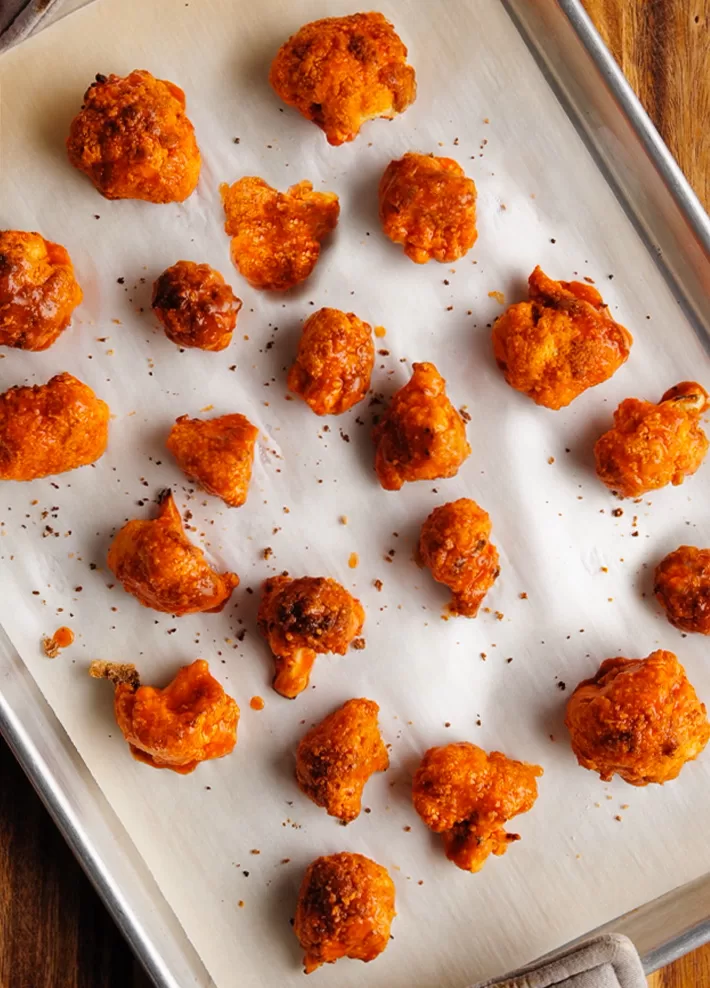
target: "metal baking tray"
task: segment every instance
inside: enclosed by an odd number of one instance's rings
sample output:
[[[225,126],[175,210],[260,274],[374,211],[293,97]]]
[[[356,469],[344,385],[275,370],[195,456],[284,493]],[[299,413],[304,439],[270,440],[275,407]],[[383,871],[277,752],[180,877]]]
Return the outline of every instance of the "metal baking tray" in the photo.
[[[706,346],[710,341],[710,220],[599,37],[579,0],[502,0],[507,11],[574,124]],[[213,983],[137,850],[4,632],[0,629],[0,730],[125,936],[158,988],[209,988]],[[673,891],[607,924],[603,930],[626,933],[636,943],[648,973],[710,940],[710,875]]]

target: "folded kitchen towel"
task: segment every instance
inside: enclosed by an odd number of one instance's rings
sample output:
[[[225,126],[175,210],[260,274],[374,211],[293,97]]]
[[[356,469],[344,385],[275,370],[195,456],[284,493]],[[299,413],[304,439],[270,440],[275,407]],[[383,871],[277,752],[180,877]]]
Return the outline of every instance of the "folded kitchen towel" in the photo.
[[[470,988],[646,988],[646,980],[639,956],[632,942],[625,936],[618,934],[608,934],[593,939],[515,972],[510,973],[501,980],[486,981]]]
[[[43,27],[92,0],[0,0],[0,53],[19,43]]]

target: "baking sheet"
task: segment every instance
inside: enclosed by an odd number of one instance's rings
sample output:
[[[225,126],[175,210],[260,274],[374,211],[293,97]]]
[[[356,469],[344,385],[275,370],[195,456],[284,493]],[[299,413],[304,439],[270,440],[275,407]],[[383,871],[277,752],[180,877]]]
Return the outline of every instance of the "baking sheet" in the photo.
[[[593,477],[591,444],[627,394],[654,396],[708,366],[703,349],[501,7],[494,0],[454,5],[397,2],[383,5],[408,45],[419,83],[419,100],[398,121],[371,123],[351,147],[328,148],[320,132],[276,101],[265,83],[270,57],[284,38],[307,19],[348,10],[345,4],[264,2],[256,9],[222,2],[182,5],[101,0],[2,59],[2,172],[0,223],[37,230],[69,247],[86,297],[73,326],[47,354],[3,353],[0,386],[38,382],[67,369],[91,384],[115,412],[109,451],[96,467],[0,491],[1,622],[138,847],[218,986],[300,982],[299,949],[288,925],[303,868],[315,855],[348,848],[368,854],[389,867],[397,886],[398,912],[389,949],[371,966],[344,961],[316,975],[324,984],[459,985],[522,963],[710,869],[703,829],[710,802],[705,757],[664,788],[638,791],[619,782],[605,785],[575,765],[561,723],[566,692],[609,654],[644,655],[658,646],[677,650],[701,696],[710,696],[702,642],[679,636],[649,602],[652,568],[661,556],[683,541],[707,544],[701,503],[707,474],[610,515],[616,503]],[[325,425],[300,403],[285,401],[284,373],[292,358],[302,318],[323,304],[346,308],[387,329],[372,386],[387,395],[407,380],[413,360],[433,359],[447,378],[453,402],[469,409],[472,455],[455,479],[384,493],[374,480],[368,425],[374,408],[360,408]],[[182,206],[105,202],[65,161],[62,142],[85,87],[97,71],[123,73],[142,66],[183,86],[205,161],[198,191]],[[488,325],[500,310],[491,290],[516,300],[536,262],[555,277],[591,276],[636,339],[629,363],[610,381],[557,414],[538,408],[508,389],[492,363]],[[416,817],[409,800],[410,775],[425,747],[463,738],[546,766],[535,810],[514,822],[524,840],[474,877],[457,870]],[[235,754],[184,779],[150,771],[130,759],[111,717],[111,690],[84,675],[90,657],[135,660],[147,681],[162,682],[197,655],[205,656],[243,710]],[[217,185],[255,173],[281,187],[304,178],[341,194],[341,223],[309,283],[285,297],[260,297],[230,267]],[[112,533],[127,518],[151,513],[150,498],[169,483],[215,562],[238,570],[243,582],[225,613],[174,619],[145,610],[112,583],[104,558]],[[334,576],[359,595],[368,611],[366,651],[317,659],[312,689],[291,704],[270,691],[271,660],[253,625],[261,579],[280,570]],[[456,265],[415,267],[378,233],[375,187],[387,162],[411,147],[456,157],[478,183],[480,238],[474,250]],[[292,779],[292,752],[306,726],[352,695],[377,699],[393,767],[369,782],[364,803],[372,810],[344,829],[300,795]],[[410,561],[418,527],[434,505],[464,495],[472,496],[491,512],[503,572],[476,622],[440,620],[446,594]],[[208,407],[247,414],[263,432],[249,502],[236,512],[190,490],[163,447],[172,420]],[[180,353],[157,329],[149,309],[151,280],[181,256],[222,269],[245,302],[232,346],[222,354]],[[53,662],[40,654],[39,638],[63,622],[80,632],[75,646]],[[262,713],[247,705],[254,693],[266,698]],[[354,572],[346,564],[352,550],[361,558]]]

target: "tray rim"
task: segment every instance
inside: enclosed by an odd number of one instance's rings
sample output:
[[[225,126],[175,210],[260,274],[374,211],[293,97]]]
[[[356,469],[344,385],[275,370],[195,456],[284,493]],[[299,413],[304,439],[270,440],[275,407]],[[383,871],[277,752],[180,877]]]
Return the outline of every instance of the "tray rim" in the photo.
[[[94,847],[87,831],[73,810],[56,775],[50,768],[4,694],[2,684],[7,677],[18,674],[16,669],[3,670],[0,665],[0,732],[115,922],[157,988],[186,988],[185,982],[178,982],[164,953],[153,940],[131,903],[130,894],[122,891],[110,865]],[[710,218],[601,37],[580,0],[553,0],[597,70],[613,98],[619,113],[629,125],[677,209],[689,227],[702,251],[710,262]],[[647,975],[710,941],[710,877],[709,873],[623,915],[573,942],[578,943],[602,932],[630,932],[639,917],[677,902],[694,890],[707,888],[708,910],[704,917],[645,953],[641,958]],[[42,696],[16,650],[0,624],[0,659],[7,655],[27,673],[28,681],[23,687],[34,694],[32,698],[40,715],[86,773],[88,785],[112,811],[98,785],[73,747],[61,724]],[[213,982],[195,954],[190,960],[190,974],[200,976],[199,988],[215,988]],[[163,904],[175,921],[184,941],[176,946],[187,955],[195,950],[164,899]],[[504,5],[520,31],[520,26],[505,0]],[[124,839],[134,846],[126,831]],[[80,774],[77,765],[72,765],[74,772]]]

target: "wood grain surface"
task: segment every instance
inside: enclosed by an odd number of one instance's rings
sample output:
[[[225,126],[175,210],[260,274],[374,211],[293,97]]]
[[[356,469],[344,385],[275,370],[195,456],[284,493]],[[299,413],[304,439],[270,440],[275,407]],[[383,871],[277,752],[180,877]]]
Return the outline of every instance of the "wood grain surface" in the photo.
[[[147,981],[4,743],[0,739],[0,988],[149,988]],[[710,205],[710,0],[584,0],[585,6],[706,207]],[[648,980],[651,988],[710,988],[710,946],[684,958]]]

